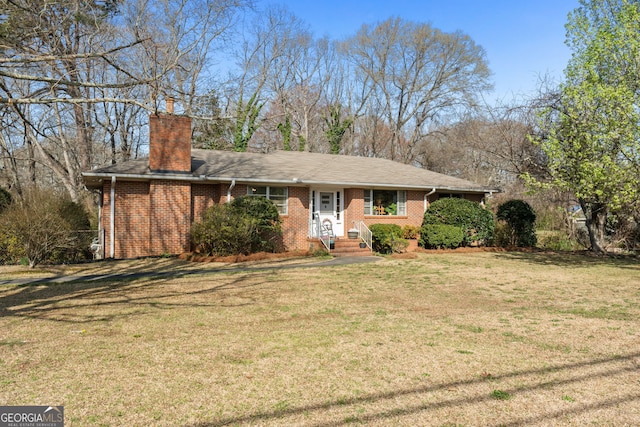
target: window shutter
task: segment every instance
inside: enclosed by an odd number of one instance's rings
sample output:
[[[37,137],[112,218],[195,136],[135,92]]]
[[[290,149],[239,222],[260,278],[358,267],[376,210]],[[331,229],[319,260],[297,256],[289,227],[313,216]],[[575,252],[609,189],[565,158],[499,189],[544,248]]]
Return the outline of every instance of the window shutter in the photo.
[[[372,215],[372,190],[364,190],[364,215]]]
[[[406,191],[401,190],[403,191],[398,191],[397,213],[397,215],[404,216],[408,215],[407,214],[406,203]]]

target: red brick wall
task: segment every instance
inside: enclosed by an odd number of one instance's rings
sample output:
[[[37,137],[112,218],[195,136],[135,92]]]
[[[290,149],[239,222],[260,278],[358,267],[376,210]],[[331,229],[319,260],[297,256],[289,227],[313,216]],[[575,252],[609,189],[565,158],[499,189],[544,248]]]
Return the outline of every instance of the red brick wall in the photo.
[[[205,210],[219,202],[220,198],[220,185],[216,184],[192,184],[191,189],[191,222],[195,221],[201,218]]]
[[[364,189],[344,189],[344,206],[345,210],[344,214],[345,218],[345,233],[354,226],[354,222],[357,223],[364,220]]]
[[[308,236],[309,232],[309,220],[310,192],[309,188],[303,187],[289,187],[288,192],[288,214],[281,216],[283,232],[283,238],[285,250],[294,250],[296,249],[305,250],[309,248]]]
[[[190,242],[189,234],[191,222],[191,186],[190,182],[160,180],[150,182],[150,234],[149,255],[178,254],[189,250]]]
[[[115,209],[114,226],[115,233],[114,258],[132,258],[149,255],[149,183],[137,182],[117,181],[115,188]],[[106,257],[111,257],[111,220],[110,216],[111,198],[111,182],[104,184],[103,195],[102,224],[105,230],[104,252]]]
[[[191,172],[191,119],[188,117],[169,115],[151,115],[149,119],[150,134],[149,147],[150,152],[149,159],[149,166],[152,171],[164,171],[187,172]]]
[[[135,182],[131,181],[117,181],[115,187],[115,233],[114,258],[118,259],[169,254],[178,254],[189,250],[189,230],[191,222],[191,197],[190,184],[172,181]],[[111,182],[104,184],[103,195],[102,224],[105,230],[105,257],[111,257],[110,246],[111,226],[110,211],[111,203],[110,196]]]

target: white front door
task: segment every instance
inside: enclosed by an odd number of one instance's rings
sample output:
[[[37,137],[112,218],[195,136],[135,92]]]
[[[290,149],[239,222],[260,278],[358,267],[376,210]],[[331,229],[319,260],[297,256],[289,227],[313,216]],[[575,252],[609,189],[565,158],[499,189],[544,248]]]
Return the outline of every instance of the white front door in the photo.
[[[318,213],[320,223],[331,229],[334,236],[339,237],[344,236],[344,229],[342,201],[342,191],[322,190],[312,190],[312,196],[314,213]],[[312,226],[311,235],[315,237],[317,224],[315,214]]]

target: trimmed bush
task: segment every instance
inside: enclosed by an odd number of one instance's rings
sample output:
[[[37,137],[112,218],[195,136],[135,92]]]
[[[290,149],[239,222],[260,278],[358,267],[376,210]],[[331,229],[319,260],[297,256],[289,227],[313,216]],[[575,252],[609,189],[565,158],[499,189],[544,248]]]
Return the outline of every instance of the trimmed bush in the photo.
[[[501,229],[501,238],[496,240],[496,244],[503,246],[508,246],[529,247],[536,246],[537,240],[535,229],[536,214],[532,207],[526,202],[521,200],[511,200],[499,205],[496,216],[498,220],[502,221],[507,225]]]
[[[420,245],[426,248],[435,249],[453,249],[458,247],[464,242],[464,231],[458,226],[442,224],[430,224],[423,226],[420,241]]]
[[[373,224],[369,227],[372,233],[372,249],[376,252],[383,254],[400,253],[405,251],[409,244],[407,240],[403,238],[402,228],[396,224]]]
[[[493,240],[495,224],[492,213],[488,210],[484,209],[480,204],[468,200],[456,198],[443,198],[432,203],[425,213],[421,230],[421,236],[427,232],[426,227],[432,225],[451,225],[459,227],[463,231],[464,235],[462,246],[479,245],[484,245],[488,244]],[[421,239],[422,243],[426,240]]]
[[[249,196],[235,198],[231,203],[214,205],[206,211],[201,219],[193,224],[191,230],[191,236],[194,247],[198,252],[208,255],[226,256],[262,252],[275,252],[282,249],[282,238],[281,223],[277,208],[271,201],[263,197]]]

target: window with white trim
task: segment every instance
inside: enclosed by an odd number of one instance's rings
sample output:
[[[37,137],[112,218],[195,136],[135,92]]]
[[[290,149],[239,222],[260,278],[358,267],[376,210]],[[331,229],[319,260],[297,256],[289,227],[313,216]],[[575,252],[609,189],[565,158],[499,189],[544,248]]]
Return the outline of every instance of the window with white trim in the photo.
[[[364,191],[364,215],[385,215],[406,216],[407,214],[406,203],[406,191],[402,190],[379,190],[369,189]]]
[[[248,186],[247,194],[251,196],[260,196],[265,197],[270,200],[276,205],[278,212],[282,215],[288,214],[288,187],[259,186]]]

